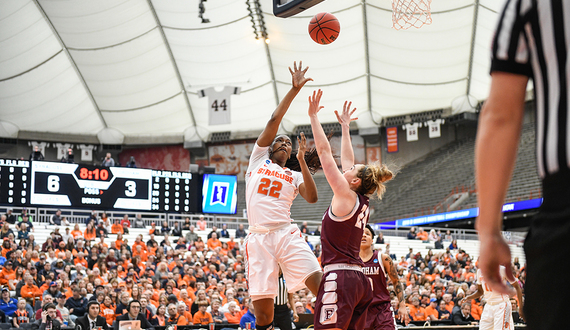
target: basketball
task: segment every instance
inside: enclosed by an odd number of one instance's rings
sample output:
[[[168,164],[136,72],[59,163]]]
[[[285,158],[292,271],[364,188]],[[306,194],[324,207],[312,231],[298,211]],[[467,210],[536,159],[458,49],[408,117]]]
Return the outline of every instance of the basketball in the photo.
[[[324,12],[316,14],[311,20],[309,24],[309,33],[312,39],[316,42],[324,45],[329,44],[333,42],[337,39],[340,32],[340,25],[338,20],[333,14]]]

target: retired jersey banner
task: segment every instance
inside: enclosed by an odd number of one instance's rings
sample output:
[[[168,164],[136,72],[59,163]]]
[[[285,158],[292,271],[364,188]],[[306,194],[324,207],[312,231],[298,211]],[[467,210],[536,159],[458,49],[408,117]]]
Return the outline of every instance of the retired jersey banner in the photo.
[[[398,128],[396,127],[387,127],[386,129],[387,143],[387,152],[389,153],[393,153],[398,152]]]

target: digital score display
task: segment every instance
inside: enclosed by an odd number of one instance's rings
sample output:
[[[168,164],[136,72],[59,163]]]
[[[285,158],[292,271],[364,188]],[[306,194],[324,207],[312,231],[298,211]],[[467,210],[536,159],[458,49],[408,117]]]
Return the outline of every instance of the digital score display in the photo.
[[[198,212],[194,199],[199,199],[199,180],[193,179],[192,173],[182,172],[162,171],[152,170],[152,210],[157,211],[192,212]]]
[[[151,210],[150,185],[152,170],[116,167],[101,167],[73,164],[45,162],[32,162],[31,167],[31,195],[30,200],[32,205],[44,205],[112,209]]]
[[[106,167],[50,162],[31,162],[30,169],[30,194],[29,204],[96,209],[118,209],[175,212],[199,212],[200,200],[200,180],[196,180],[190,173],[119,167]]]
[[[0,159],[0,204],[9,204],[19,206],[24,206],[30,203],[28,198],[30,189],[29,185],[30,179],[29,166],[31,162],[23,160]]]

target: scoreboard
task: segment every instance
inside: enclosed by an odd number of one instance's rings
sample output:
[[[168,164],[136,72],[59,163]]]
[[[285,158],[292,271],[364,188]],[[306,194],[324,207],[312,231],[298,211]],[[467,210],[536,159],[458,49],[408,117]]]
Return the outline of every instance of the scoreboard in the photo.
[[[0,204],[8,204],[22,206],[55,206],[94,209],[120,209],[165,212],[200,212],[202,178],[191,173],[119,167],[108,167],[40,161],[34,162],[15,160],[0,159]]]
[[[29,204],[29,198],[28,198],[30,189],[29,187],[30,177],[29,168],[30,162],[23,160],[0,159],[0,204],[10,204],[20,206],[24,206]]]

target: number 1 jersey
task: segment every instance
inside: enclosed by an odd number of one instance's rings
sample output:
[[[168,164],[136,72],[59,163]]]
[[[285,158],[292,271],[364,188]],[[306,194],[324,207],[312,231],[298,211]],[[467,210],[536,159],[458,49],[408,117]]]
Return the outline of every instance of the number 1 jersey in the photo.
[[[248,221],[250,226],[261,226],[272,229],[291,222],[290,211],[291,206],[298,193],[298,187],[304,182],[302,173],[293,171],[287,168],[283,168],[269,159],[269,147],[259,147],[256,142],[249,161],[249,165],[245,176],[246,182],[246,202]]]

